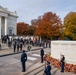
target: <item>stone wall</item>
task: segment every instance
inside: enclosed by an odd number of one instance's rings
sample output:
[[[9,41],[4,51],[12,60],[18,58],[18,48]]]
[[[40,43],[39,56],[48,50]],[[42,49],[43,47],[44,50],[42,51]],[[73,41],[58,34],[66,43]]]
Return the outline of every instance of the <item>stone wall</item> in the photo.
[[[65,62],[73,64],[76,64],[76,41],[51,41],[51,56],[54,57],[54,58],[59,60],[61,57],[61,55],[64,55],[66,60],[65,61]]]

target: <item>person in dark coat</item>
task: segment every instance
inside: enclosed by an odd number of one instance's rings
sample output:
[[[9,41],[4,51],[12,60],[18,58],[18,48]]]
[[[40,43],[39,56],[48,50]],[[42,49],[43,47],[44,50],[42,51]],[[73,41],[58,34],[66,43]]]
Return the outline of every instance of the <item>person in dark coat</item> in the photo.
[[[22,42],[20,42],[20,51],[22,51]]]
[[[47,75],[51,75],[51,67],[50,62],[47,62],[47,65],[44,71],[44,74]],[[46,66],[46,63],[45,64]]]
[[[64,72],[65,60],[65,58],[63,54],[60,62],[61,62],[61,72]]]
[[[4,36],[2,36],[2,37],[1,40],[2,38],[2,43],[4,43]]]
[[[19,52],[19,42],[17,42],[17,52]]]
[[[16,50],[16,42],[15,40],[13,44],[14,49],[14,53]]]
[[[27,53],[26,55],[25,50],[23,50],[23,52],[21,56],[21,57],[22,69],[23,69],[22,72],[25,72],[26,70],[26,65],[25,64],[27,60]]]
[[[43,55],[44,57],[44,53],[43,46],[40,51],[41,59],[41,63],[43,63],[44,59]]]

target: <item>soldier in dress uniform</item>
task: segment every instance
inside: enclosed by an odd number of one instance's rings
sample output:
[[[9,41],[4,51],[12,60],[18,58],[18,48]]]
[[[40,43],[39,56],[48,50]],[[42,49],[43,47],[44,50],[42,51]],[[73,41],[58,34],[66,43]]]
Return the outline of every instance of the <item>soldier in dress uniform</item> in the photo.
[[[44,53],[43,46],[40,51],[41,59],[41,63],[43,63],[44,59]]]
[[[60,62],[61,62],[61,72],[64,72],[65,60],[65,58],[63,54]]]
[[[27,60],[27,53],[26,55],[25,50],[23,50],[23,52],[21,56],[21,60],[22,68],[22,72],[25,72],[26,70],[26,64],[25,64]]]
[[[51,67],[50,62],[46,61],[48,62],[46,64],[45,62],[45,67],[44,74],[42,75],[51,75]],[[47,64],[47,67],[46,65]]]

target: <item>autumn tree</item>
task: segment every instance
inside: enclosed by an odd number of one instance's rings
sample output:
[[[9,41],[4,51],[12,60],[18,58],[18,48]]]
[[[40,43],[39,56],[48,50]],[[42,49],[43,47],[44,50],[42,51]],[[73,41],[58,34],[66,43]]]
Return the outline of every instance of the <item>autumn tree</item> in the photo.
[[[76,40],[76,12],[71,12],[65,16],[64,21],[64,29],[65,27],[64,31],[64,35],[74,40]]]
[[[25,35],[33,36],[36,30],[36,27],[34,26],[28,26],[27,29],[22,33]]]
[[[39,36],[47,38],[50,37],[52,40],[52,38],[60,36],[60,30],[62,26],[60,18],[54,13],[50,12],[45,13],[43,14],[45,15],[39,16],[37,20],[39,20],[37,22],[37,26],[38,26],[35,34]]]
[[[29,25],[27,23],[23,22],[19,22],[18,24],[17,22],[17,34],[19,35],[23,35],[23,33],[27,28]]]

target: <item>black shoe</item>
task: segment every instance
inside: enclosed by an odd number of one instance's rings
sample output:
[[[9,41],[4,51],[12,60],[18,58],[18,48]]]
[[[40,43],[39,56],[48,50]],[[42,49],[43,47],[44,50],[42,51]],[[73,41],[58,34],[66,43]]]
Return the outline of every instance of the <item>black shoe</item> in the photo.
[[[60,71],[63,73],[65,71]]]
[[[22,70],[22,72],[25,72],[25,70]]]

